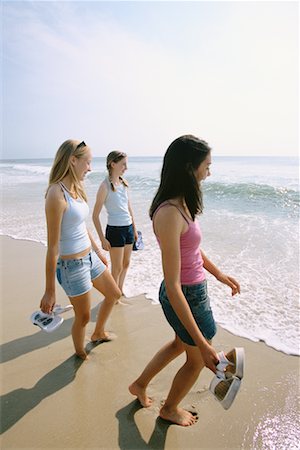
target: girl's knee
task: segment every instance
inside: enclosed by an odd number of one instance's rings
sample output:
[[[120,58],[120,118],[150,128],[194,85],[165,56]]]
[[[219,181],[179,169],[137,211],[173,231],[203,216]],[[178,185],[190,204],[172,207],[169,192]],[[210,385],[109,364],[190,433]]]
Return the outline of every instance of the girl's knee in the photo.
[[[110,290],[109,294],[105,296],[106,300],[107,300],[114,303],[118,300],[119,300],[122,295],[122,293],[118,286],[117,285],[112,289]]]
[[[175,338],[172,343],[171,345],[172,345],[173,350],[179,354],[183,353],[184,349],[183,343],[182,342],[179,338]]]
[[[191,370],[198,371],[198,370],[200,371],[204,366],[204,364],[199,350],[199,353],[195,355],[194,353],[192,356],[188,354],[186,356],[186,363],[190,368]]]
[[[123,270],[127,270],[128,269],[130,264],[130,260],[125,260],[123,263]]]
[[[87,325],[89,323],[90,319],[90,312],[86,312],[86,313],[77,314],[77,316],[75,313],[75,319],[77,323],[83,327]]]
[[[112,291],[112,297],[114,301],[115,301],[119,300],[122,295],[122,293],[119,287],[117,285],[115,289],[113,293]]]
[[[113,274],[114,278],[119,278],[120,275],[122,271],[122,266],[112,266],[111,273]]]

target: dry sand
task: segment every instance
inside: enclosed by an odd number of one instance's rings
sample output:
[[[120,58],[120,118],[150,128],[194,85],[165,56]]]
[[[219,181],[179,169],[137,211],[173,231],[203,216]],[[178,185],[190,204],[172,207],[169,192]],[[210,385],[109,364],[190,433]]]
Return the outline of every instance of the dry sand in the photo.
[[[173,334],[165,320],[159,305],[154,306],[143,295],[127,300],[128,305],[116,305],[107,327],[119,336],[116,341],[95,346],[89,344],[88,338],[93,330],[98,303],[101,299],[95,290],[91,321],[87,328],[87,345],[90,350],[89,360],[82,363],[74,357],[72,340],[70,334],[73,312],[65,313],[63,326],[50,335],[34,327],[29,320],[31,313],[37,309],[44,287],[44,273],[45,247],[36,243],[0,237],[1,281],[1,449],[42,449],[46,448],[77,449],[120,449],[124,450],[143,449],[299,449],[299,404],[297,398],[299,391],[299,358],[278,352],[261,343],[256,343],[235,336],[219,328],[214,344],[217,351],[223,350],[227,351],[236,346],[244,346],[246,354],[246,371],[239,394],[231,408],[226,412],[207,389],[213,374],[205,368],[189,395],[182,401],[182,406],[199,412],[199,420],[196,425],[186,428],[168,424],[158,418],[160,403],[165,398],[173,376],[183,361],[183,356],[171,364],[152,381],[148,392],[155,398],[153,406],[147,409],[141,407],[128,391],[127,387],[138,375],[152,356]],[[58,286],[58,303],[65,305],[69,300]]]

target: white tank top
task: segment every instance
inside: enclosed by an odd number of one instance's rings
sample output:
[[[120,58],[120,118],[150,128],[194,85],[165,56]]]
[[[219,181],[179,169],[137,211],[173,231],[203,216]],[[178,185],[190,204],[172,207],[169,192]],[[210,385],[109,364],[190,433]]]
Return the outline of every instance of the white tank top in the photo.
[[[88,248],[91,247],[91,242],[87,230],[85,220],[88,216],[89,212],[88,204],[81,198],[75,199],[73,198],[62,183],[59,184],[63,191],[67,203],[67,207],[63,215],[61,225],[60,248],[60,254],[61,256],[79,253]]]
[[[132,220],[131,216],[129,212],[128,203],[128,195],[127,188],[122,182],[119,186],[115,187],[115,191],[112,190],[109,179],[107,177],[106,181],[108,189],[108,193],[104,204],[106,208],[108,215],[108,225],[113,226],[127,226],[132,224]]]

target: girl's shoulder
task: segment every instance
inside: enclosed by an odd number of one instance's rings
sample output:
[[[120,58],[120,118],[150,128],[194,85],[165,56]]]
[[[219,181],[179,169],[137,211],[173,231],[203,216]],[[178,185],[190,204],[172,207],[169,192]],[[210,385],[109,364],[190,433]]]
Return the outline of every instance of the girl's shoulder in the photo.
[[[109,181],[107,177],[100,183],[99,187],[99,191],[103,191],[107,192],[108,190],[109,185]]]
[[[180,217],[180,214],[177,207],[173,204],[168,201],[166,201],[159,205],[153,215],[153,220],[157,219],[156,218],[164,220],[171,220],[176,219]]]
[[[49,187],[48,186],[46,197],[58,197],[58,198],[62,197],[63,199],[64,195],[63,188],[61,184],[59,182],[51,184]]]
[[[193,220],[187,216],[186,213],[184,213],[179,205],[170,201],[165,201],[157,208],[153,216],[153,222],[157,217],[157,221],[167,222],[172,223],[176,222],[179,223],[183,221],[189,225],[189,223]]]
[[[153,223],[153,228],[155,233],[158,237],[160,239],[169,235],[172,234],[173,238],[176,235],[180,236],[187,228],[186,222],[178,210],[174,205],[168,203],[157,208],[154,214],[152,219]],[[172,228],[170,231],[170,223],[172,223]]]
[[[66,201],[65,194],[63,190],[63,189],[59,183],[55,183],[51,185],[50,185],[46,193],[46,207],[51,207],[52,204],[53,208],[56,205],[61,205],[63,209],[66,205]]]

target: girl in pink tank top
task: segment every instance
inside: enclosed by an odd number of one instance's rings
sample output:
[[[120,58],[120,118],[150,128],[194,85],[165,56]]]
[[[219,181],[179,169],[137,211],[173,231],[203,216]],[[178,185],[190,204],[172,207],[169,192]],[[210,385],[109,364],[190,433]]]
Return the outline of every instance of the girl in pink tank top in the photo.
[[[180,237],[180,251],[181,263],[180,280],[182,285],[195,285],[203,282],[206,278],[203,266],[203,260],[202,255],[199,249],[201,243],[202,235],[198,221],[193,221],[174,203],[168,201],[161,204],[154,213],[153,218],[153,222],[155,216],[160,209],[164,207],[168,207],[172,206],[176,208],[182,217],[186,221],[188,228]],[[157,235],[157,239],[159,243],[159,238]]]
[[[146,407],[151,405],[152,401],[145,391],[151,379],[170,362],[185,351],[187,360],[177,373],[174,379],[166,401],[160,411],[160,417],[182,426],[188,426],[196,423],[197,417],[178,406],[181,401],[195,383],[204,365],[216,373],[216,366],[219,362],[219,357],[210,342],[216,332],[216,326],[210,306],[205,277],[205,269],[220,281],[230,287],[233,295],[240,293],[240,286],[235,279],[223,273],[208,259],[200,248],[201,240],[201,232],[196,216],[202,213],[203,206],[200,182],[210,175],[211,150],[207,143],[191,135],[187,135],[179,138],[172,142],[165,154],[162,168],[160,184],[150,209],[150,216],[153,221],[153,228],[161,249],[164,278],[160,288],[159,299],[167,320],[175,332],[175,338],[161,349],[148,364],[142,373],[129,387],[130,392],[137,396],[142,405]]]

